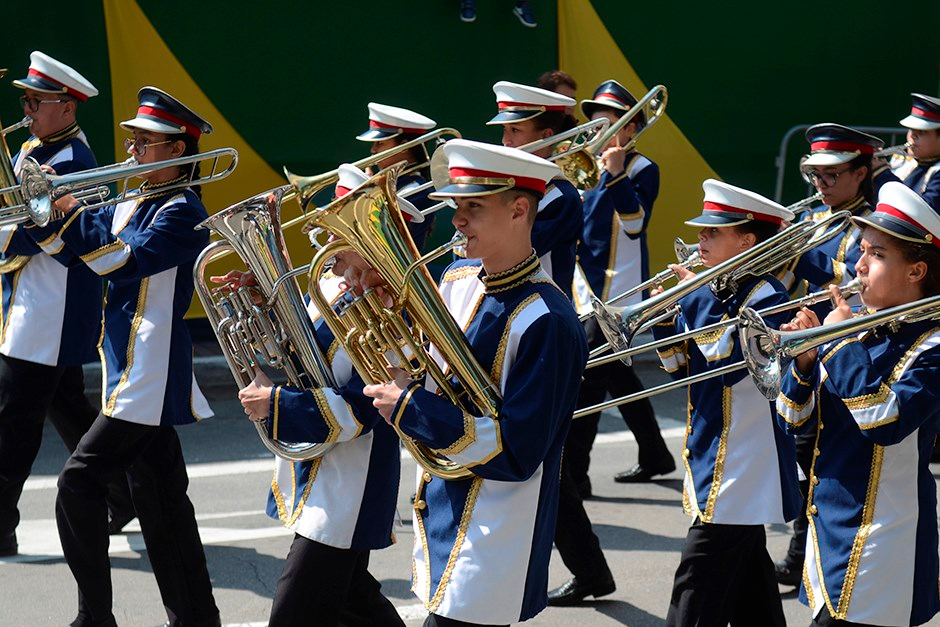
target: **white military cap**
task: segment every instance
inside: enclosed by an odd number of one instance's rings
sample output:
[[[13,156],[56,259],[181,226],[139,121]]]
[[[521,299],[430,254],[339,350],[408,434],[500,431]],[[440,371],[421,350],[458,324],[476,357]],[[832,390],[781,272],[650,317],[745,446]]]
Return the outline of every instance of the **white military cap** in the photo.
[[[933,130],[940,129],[940,99],[922,94],[911,93],[912,107],[910,115],[900,120],[900,124],[905,127],[917,130]]]
[[[703,182],[704,198],[702,215],[686,222],[686,225],[704,227],[727,227],[746,223],[754,220],[770,222],[779,225],[793,220],[794,214],[783,206],[756,193],[713,179],[708,179]]]
[[[13,85],[25,89],[30,89],[38,92],[67,94],[74,97],[83,102],[99,93],[92,83],[74,69],[39,51],[33,51],[30,56],[30,65],[27,77],[13,81]]]
[[[430,194],[432,198],[468,197],[489,195],[515,188],[524,189],[543,196],[549,180],[560,174],[560,170],[554,163],[518,149],[454,138],[443,145],[443,151],[448,160],[449,184]]]
[[[370,102],[368,106],[369,114],[369,129],[357,136],[357,139],[364,141],[376,141],[394,138],[402,134],[411,134],[420,135],[435,127],[436,122],[428,117],[407,109]]]
[[[335,188],[335,194],[336,198],[340,198],[346,195],[369,180],[369,176],[356,166],[349,164],[341,164],[338,169],[338,179]],[[425,218],[417,208],[405,198],[399,195],[397,198],[399,207],[407,222],[422,223]]]
[[[498,81],[493,87],[499,111],[487,124],[492,125],[519,122],[531,119],[546,111],[561,111],[576,104],[575,100],[558,93],[538,88],[506,81]]]
[[[904,240],[940,247],[940,215],[917,193],[900,182],[894,181],[885,184],[880,188],[875,212],[865,217],[852,217],[851,221],[858,226],[869,226]]]

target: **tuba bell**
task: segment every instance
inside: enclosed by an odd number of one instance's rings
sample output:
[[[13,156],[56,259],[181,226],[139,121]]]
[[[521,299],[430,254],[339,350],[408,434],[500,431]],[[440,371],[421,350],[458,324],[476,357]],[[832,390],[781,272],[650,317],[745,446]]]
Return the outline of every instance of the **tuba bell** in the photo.
[[[340,339],[354,367],[367,384],[388,381],[387,366],[403,368],[415,379],[427,375],[435,381],[440,391],[456,405],[494,417],[498,415],[501,397],[489,375],[477,361],[462,331],[447,309],[425,264],[427,259],[449,245],[421,258],[399,210],[395,189],[401,166],[397,165],[373,177],[345,196],[313,212],[304,230],[321,228],[341,238],[321,248],[311,263],[309,289],[311,298],[336,338]],[[354,249],[383,278],[383,288],[393,301],[389,307],[373,290],[368,290],[339,313],[334,312],[318,284],[320,274],[336,251]],[[405,446],[423,468],[432,475],[445,479],[459,479],[471,476],[470,471],[398,431]],[[432,354],[428,342],[446,366],[444,370]],[[451,381],[451,376],[457,380],[456,390]],[[406,317],[411,323],[410,327],[403,322]]]
[[[315,342],[313,328],[296,281],[290,279],[297,273],[292,267],[280,225],[280,205],[284,195],[290,191],[290,186],[282,186],[240,202],[211,216],[196,227],[210,230],[224,238],[209,245],[199,256],[194,267],[194,280],[198,294],[234,377],[241,388],[252,382],[260,354],[264,364],[284,371],[291,385],[303,389],[332,387],[336,385],[326,359]],[[257,286],[253,288],[209,287],[206,282],[206,270],[209,263],[231,252],[236,253],[254,275]],[[262,421],[255,424],[265,447],[274,454],[291,461],[303,461],[319,457],[333,446],[329,443],[288,443],[268,438],[266,424]],[[253,297],[259,293],[264,301],[259,305]]]

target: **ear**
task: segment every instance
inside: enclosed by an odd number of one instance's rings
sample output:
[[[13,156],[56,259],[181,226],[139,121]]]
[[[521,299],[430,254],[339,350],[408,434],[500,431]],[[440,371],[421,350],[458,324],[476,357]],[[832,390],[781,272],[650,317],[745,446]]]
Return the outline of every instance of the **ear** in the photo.
[[[182,155],[185,150],[186,146],[184,140],[175,140],[171,145],[171,154],[174,158],[182,156]]]
[[[546,139],[549,137],[553,136],[555,133],[553,129],[549,128],[546,128],[539,131],[539,135],[541,139]]]
[[[742,250],[748,249],[754,246],[756,242],[756,235],[750,232],[740,233],[739,231],[739,241]]]
[[[514,221],[519,220],[526,221],[530,207],[529,198],[523,194],[519,194],[514,198],[510,204],[511,206],[511,219]]]
[[[908,279],[910,283],[920,283],[926,279],[928,268],[927,263],[923,261],[918,261],[911,264],[908,273]]]

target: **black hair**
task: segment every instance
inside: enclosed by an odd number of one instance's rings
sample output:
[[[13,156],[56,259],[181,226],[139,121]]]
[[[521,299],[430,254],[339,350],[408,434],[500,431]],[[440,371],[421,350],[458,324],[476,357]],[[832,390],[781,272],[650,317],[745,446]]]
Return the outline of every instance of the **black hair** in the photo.
[[[871,176],[872,170],[872,155],[864,154],[860,154],[853,159],[848,163],[849,167],[849,171],[855,171],[862,167],[867,167],[867,173],[860,184],[858,192],[870,204],[874,204],[875,198],[875,193]]]
[[[779,233],[781,227],[778,224],[764,220],[750,220],[742,224],[734,225],[739,233],[750,233],[755,235],[756,240],[755,245],[760,243],[770,238]]]
[[[514,201],[517,197],[522,196],[526,197],[529,201],[530,209],[527,218],[529,226],[533,225],[536,219],[538,211],[538,206],[542,196],[533,190],[516,187],[501,193],[504,200],[508,203]]]
[[[407,159],[411,163],[419,163],[425,160],[425,156],[421,147],[419,146],[414,146],[401,155],[402,160]],[[397,146],[408,142],[421,136],[419,133],[403,133],[393,138],[391,138],[395,146]]]
[[[922,295],[924,298],[940,294],[940,249],[933,245],[908,241],[898,238],[894,238],[899,249],[905,261],[911,263],[924,262],[928,267],[921,287],[923,291]]]
[[[184,149],[182,157],[195,155],[199,153],[198,139],[194,136],[189,134],[185,134],[175,139],[184,142]],[[190,180],[194,180],[200,177],[200,164],[197,162],[189,166],[190,172],[189,171]],[[200,200],[202,199],[202,193],[201,186],[196,185],[190,187]],[[187,166],[182,166],[180,174],[183,175],[188,174],[185,170]]]
[[[551,129],[556,135],[573,128],[577,125],[577,120],[574,116],[562,110],[560,111],[553,110],[551,111],[545,111],[532,118],[531,118],[534,123],[537,130]]]
[[[577,84],[574,78],[566,72],[557,69],[547,71],[540,75],[537,82],[537,87],[551,91],[556,91],[559,86],[564,85],[569,87],[574,90],[577,90]]]
[[[600,105],[591,105],[590,111],[592,115],[597,112],[607,111],[613,113],[617,119],[621,118],[627,111],[608,106]],[[646,117],[644,111],[640,111],[630,122],[636,124],[636,130],[638,131],[646,125]]]

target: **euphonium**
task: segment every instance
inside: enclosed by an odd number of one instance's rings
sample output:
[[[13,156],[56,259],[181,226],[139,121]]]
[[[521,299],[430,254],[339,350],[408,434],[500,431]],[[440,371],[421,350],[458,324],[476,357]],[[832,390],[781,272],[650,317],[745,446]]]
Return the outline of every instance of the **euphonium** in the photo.
[[[415,378],[426,375],[434,379],[439,389],[456,404],[497,418],[501,396],[487,373],[476,360],[462,331],[449,312],[424,264],[429,255],[420,257],[400,212],[395,192],[400,166],[393,166],[332,203],[314,211],[304,230],[321,228],[341,238],[322,248],[311,263],[309,288],[311,298],[335,336],[342,342],[353,365],[366,383],[388,382],[387,365],[401,367]],[[339,313],[334,311],[318,286],[319,276],[331,257],[343,249],[353,249],[382,277],[384,289],[392,301],[389,306],[372,290],[368,290]],[[424,469],[438,478],[457,479],[470,476],[471,472],[399,432],[406,447]],[[428,341],[444,366],[437,362],[427,346]],[[459,391],[452,386],[450,374],[457,380]],[[410,327],[403,320],[407,317]]]
[[[224,239],[210,244],[199,256],[194,268],[194,279],[197,292],[235,379],[242,388],[252,381],[259,353],[267,365],[284,370],[291,385],[303,389],[335,387],[331,371],[314,338],[313,328],[296,281],[288,280],[293,270],[280,227],[279,209],[283,195],[291,189],[288,185],[255,196],[214,214],[197,226],[218,234]],[[209,287],[204,277],[209,262],[234,251],[254,275],[257,285],[251,288]],[[286,443],[269,438],[263,421],[255,424],[264,445],[274,454],[292,461],[302,461],[318,457],[331,448],[329,443]],[[258,294],[264,299],[260,305],[253,301]]]
[[[0,214],[4,208],[18,206],[24,203],[22,195],[17,187],[17,180],[13,171],[11,156],[4,136],[18,125],[13,125],[0,134],[0,189],[8,189],[7,193],[0,194]],[[21,255],[17,256],[10,256],[0,259],[0,274],[11,273],[23,267],[29,260],[30,256]],[[0,79],[6,74],[7,69],[0,69]]]

